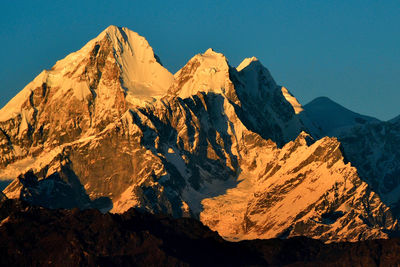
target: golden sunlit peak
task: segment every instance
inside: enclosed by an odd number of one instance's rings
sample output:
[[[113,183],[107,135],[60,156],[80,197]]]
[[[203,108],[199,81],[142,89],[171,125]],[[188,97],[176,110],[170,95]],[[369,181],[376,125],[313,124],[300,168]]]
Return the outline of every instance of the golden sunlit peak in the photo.
[[[208,48],[205,52],[204,54],[211,54],[216,53],[215,50],[211,49],[213,48]]]
[[[199,56],[204,59],[208,58],[207,61],[211,58],[215,60],[219,61],[224,65],[227,64],[227,59],[223,53],[218,52],[211,48],[208,48],[203,54],[199,54],[194,57],[195,58]],[[220,61],[221,59],[223,61]]]
[[[255,57],[254,56],[250,58],[245,58],[239,65],[236,69],[239,71],[240,71],[245,68],[253,62],[257,61],[258,62],[260,61]]]

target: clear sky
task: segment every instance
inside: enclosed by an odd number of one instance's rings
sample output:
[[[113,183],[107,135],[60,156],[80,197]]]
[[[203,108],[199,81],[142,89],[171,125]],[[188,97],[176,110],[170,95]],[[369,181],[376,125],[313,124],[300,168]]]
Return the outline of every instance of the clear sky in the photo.
[[[232,66],[237,66],[244,57],[256,56],[271,72],[277,82],[285,86],[304,104],[319,96],[326,96],[354,111],[386,120],[400,114],[400,0],[371,1],[367,0],[324,1],[267,1],[233,1],[204,0],[200,1],[73,1],[17,1],[5,0],[0,3],[1,14],[0,19],[0,106],[2,106],[44,69],[49,69],[57,60],[78,49],[109,25],[125,26],[145,37],[168,69],[174,73],[184,65],[195,54],[203,52],[210,47],[226,56]]]

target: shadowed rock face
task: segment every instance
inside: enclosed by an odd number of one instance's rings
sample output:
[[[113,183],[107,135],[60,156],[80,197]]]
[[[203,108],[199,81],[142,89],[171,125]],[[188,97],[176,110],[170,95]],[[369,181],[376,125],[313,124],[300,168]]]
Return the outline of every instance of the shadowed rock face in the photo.
[[[112,203],[109,198],[103,197],[91,200],[85,191],[77,176],[73,172],[67,165],[62,168],[62,172],[58,173],[54,173],[44,179],[40,179],[31,171],[21,175],[17,178],[22,187],[19,198],[20,199],[34,205],[53,209],[60,208],[64,208],[71,209],[76,207],[82,209],[95,208],[106,211],[112,209]]]
[[[1,202],[7,199],[6,195],[4,193],[0,192],[0,202]]]
[[[364,179],[370,185],[373,190],[379,194],[386,205],[391,207],[396,216],[400,215],[400,131],[400,122],[378,122],[354,127],[341,133],[338,138],[343,145],[343,149],[346,156],[358,170],[360,177]]]
[[[5,266],[25,266],[29,265],[52,266],[158,266],[323,266],[395,266],[400,264],[399,252],[400,248],[400,240],[396,238],[388,240],[374,240],[352,243],[340,243],[324,244],[319,241],[302,237],[285,240],[276,239],[244,241],[231,243],[224,240],[198,221],[190,218],[173,219],[167,216],[150,214],[133,209],[121,214],[103,214],[96,210],[48,210],[43,208],[28,206],[26,202],[7,200],[0,203],[0,265]]]

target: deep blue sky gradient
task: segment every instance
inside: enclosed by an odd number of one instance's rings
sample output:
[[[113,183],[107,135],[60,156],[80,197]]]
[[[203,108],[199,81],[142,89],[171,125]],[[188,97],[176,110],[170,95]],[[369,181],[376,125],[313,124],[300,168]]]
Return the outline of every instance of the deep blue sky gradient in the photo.
[[[12,1],[6,0],[1,2],[0,31],[0,106],[2,106],[44,69],[50,68],[56,61],[77,50],[109,25],[125,26],[145,36],[166,67],[173,73],[182,67],[195,54],[203,52],[210,47],[225,54],[231,65],[237,66],[244,57],[256,56],[269,69],[277,82],[285,86],[304,104],[319,96],[327,96],[350,109],[385,120],[390,119],[400,114],[399,102],[400,96],[400,1],[391,0],[379,1],[283,1],[217,1],[63,1]]]

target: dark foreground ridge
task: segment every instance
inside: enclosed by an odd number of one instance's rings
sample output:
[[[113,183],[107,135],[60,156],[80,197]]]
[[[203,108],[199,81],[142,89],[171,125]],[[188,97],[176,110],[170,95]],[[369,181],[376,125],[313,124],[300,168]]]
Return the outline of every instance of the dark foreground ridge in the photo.
[[[53,210],[30,206],[26,202],[4,199],[0,205],[0,266],[7,266],[130,266],[298,266],[395,266],[400,264],[400,239],[396,238],[388,240],[373,240],[356,243],[342,243],[324,244],[320,241],[301,237],[284,240],[276,239],[243,241],[235,243],[225,241],[217,234],[196,220],[187,218],[174,219],[167,216],[155,215],[132,209],[123,214],[103,214],[97,210]]]

